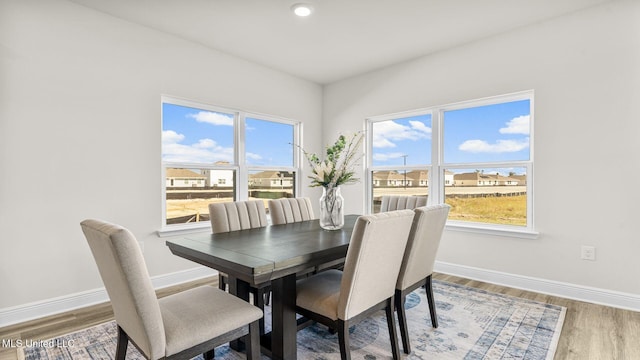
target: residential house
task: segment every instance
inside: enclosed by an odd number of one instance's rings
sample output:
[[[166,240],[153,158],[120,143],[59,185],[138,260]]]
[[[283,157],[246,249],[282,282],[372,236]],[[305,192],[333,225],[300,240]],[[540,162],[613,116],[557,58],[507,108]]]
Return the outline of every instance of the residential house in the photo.
[[[188,169],[166,168],[166,186],[169,188],[204,188],[207,184],[208,176],[200,174]]]
[[[444,186],[454,186],[454,181],[455,183],[454,177],[454,173],[448,170],[445,170],[444,173]]]
[[[234,187],[234,179],[235,175],[234,170],[230,169],[206,169],[201,172],[207,177],[207,187]],[[222,167],[226,166],[230,166],[230,163],[227,161],[219,161],[213,164]]]
[[[412,186],[413,183],[411,178],[407,177],[403,174],[401,174],[397,171],[385,171],[377,171],[373,173],[373,183],[374,187],[401,187],[408,186]]]
[[[515,179],[516,183],[515,185],[526,185],[526,175],[510,175],[508,176],[512,179]]]
[[[261,171],[253,174],[249,174],[249,188],[272,189],[277,189],[292,188],[294,184],[294,174],[290,172],[278,171]]]
[[[427,187],[429,179],[428,171],[424,170],[413,170],[406,173],[406,177],[409,179],[407,185],[415,187]]]
[[[470,173],[453,174],[454,186],[497,186],[518,185],[518,180],[510,176],[506,177],[499,174],[492,174],[480,172],[468,172]]]

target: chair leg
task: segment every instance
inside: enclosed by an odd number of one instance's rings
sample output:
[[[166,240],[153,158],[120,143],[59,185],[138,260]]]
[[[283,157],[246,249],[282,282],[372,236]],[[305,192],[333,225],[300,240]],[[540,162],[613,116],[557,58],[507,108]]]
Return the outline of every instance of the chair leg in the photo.
[[[397,339],[397,335],[395,323],[394,312],[394,297],[392,297],[387,300],[387,305],[385,309],[386,313],[387,321],[389,332],[392,349],[393,359],[398,360],[401,358]]]
[[[269,290],[268,290],[264,292],[264,303],[267,307],[270,303],[271,291]]]
[[[338,320],[337,323],[338,324],[337,329],[339,341],[339,345],[341,356],[341,360],[351,360],[350,353],[349,328],[348,321]]]
[[[434,299],[432,283],[432,277],[430,274],[426,279],[425,287],[429,308],[432,325],[434,328],[438,328],[438,323],[436,311],[436,307]]]
[[[215,348],[204,353],[203,356],[205,360],[211,360],[215,359]]]
[[[115,360],[123,360],[126,358],[126,354],[128,345],[128,340],[129,340],[128,336],[123,329],[119,326],[118,327],[118,333],[117,344]]]
[[[246,335],[245,338],[246,356],[248,360],[259,360],[261,355],[260,354],[260,330],[258,321],[255,321],[249,324],[249,334]]]
[[[219,282],[219,289],[225,291],[227,286],[226,276],[220,273],[218,278]]]
[[[398,315],[398,319],[401,337],[403,348],[405,354],[410,354],[411,352],[408,330],[408,326],[407,321],[405,307],[406,296],[402,295],[402,291],[396,290],[395,295],[395,308]]]

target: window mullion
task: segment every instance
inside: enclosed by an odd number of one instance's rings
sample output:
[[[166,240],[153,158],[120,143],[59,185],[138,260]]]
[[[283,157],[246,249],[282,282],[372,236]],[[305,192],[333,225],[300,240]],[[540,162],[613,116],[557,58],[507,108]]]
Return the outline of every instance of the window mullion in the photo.
[[[431,170],[429,173],[429,178],[430,184],[429,189],[429,204],[437,204],[444,203],[444,186],[441,185],[444,183],[442,169],[442,155],[443,151],[442,138],[442,115],[441,111],[436,109],[432,113],[432,131],[431,152],[432,156],[431,160],[432,164]]]
[[[299,196],[301,193],[301,184],[303,164],[303,153],[302,155],[303,144],[302,127],[299,122],[294,125],[294,133],[293,162],[294,160],[293,167],[295,170],[294,185],[293,192],[294,196]]]
[[[237,200],[242,201],[248,200],[248,171],[246,163],[245,142],[245,137],[246,127],[245,120],[246,118],[244,112],[237,112],[235,118],[236,123],[235,130],[235,146],[234,153],[235,161],[239,169],[237,176],[236,188],[237,192]]]

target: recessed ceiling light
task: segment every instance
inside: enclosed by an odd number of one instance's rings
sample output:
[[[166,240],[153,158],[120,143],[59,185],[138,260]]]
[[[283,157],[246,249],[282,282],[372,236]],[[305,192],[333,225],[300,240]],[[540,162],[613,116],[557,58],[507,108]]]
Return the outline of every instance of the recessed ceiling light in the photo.
[[[298,16],[303,17],[309,16],[313,11],[313,8],[308,4],[300,3],[296,3],[298,4],[294,4],[291,8],[294,13]]]

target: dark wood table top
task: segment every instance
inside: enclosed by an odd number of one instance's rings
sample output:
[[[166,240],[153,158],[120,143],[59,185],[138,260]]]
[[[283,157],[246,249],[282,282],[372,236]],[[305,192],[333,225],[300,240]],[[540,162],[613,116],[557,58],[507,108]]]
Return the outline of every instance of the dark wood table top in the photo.
[[[275,225],[254,229],[215,234],[190,235],[180,239],[170,240],[166,242],[172,253],[179,256],[233,275],[238,278],[258,287],[268,284],[271,280],[298,272],[313,266],[319,265],[345,257],[354,225],[358,215],[346,215],[345,226],[339,230],[325,230],[320,227],[318,220],[307,221],[282,225]]]

